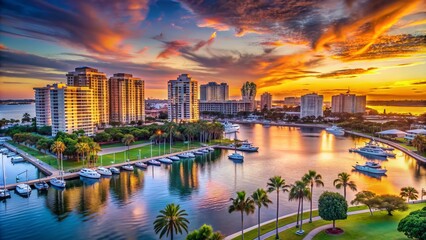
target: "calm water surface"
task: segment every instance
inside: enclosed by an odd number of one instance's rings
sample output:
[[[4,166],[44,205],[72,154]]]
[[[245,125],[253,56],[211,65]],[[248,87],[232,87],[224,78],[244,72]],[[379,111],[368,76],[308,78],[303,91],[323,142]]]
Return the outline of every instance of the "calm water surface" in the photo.
[[[11,105],[4,105],[0,104],[0,119],[4,118],[7,119],[17,119],[21,120],[24,113],[28,113],[32,116],[30,117],[35,117],[35,104],[33,103],[31,104]]]
[[[226,235],[240,230],[240,214],[228,214],[229,197],[234,197],[235,191],[244,190],[251,194],[256,188],[265,187],[268,178],[274,175],[281,175],[291,184],[311,168],[323,175],[325,187],[314,189],[314,207],[320,193],[325,190],[336,191],[331,183],[341,171],[351,172],[351,178],[356,182],[359,190],[370,190],[380,193],[399,193],[399,189],[404,186],[414,186],[419,190],[426,185],[426,167],[396,149],[397,157],[381,163],[389,170],[387,176],[377,178],[351,171],[353,163],[366,161],[360,155],[348,152],[348,148],[363,144],[366,139],[349,137],[336,137],[320,130],[303,128],[275,127],[266,128],[260,125],[242,125],[238,138],[250,140],[260,147],[260,153],[246,153],[244,163],[237,164],[227,159],[228,151],[216,151],[209,155],[191,160],[185,160],[168,166],[150,167],[146,171],[122,172],[120,176],[104,178],[99,181],[82,181],[78,179],[67,182],[67,190],[59,191],[52,188],[45,194],[40,194],[34,190],[29,198],[23,198],[14,194],[12,198],[0,203],[0,234],[9,239],[87,239],[157,239],[152,224],[159,210],[169,203],[179,203],[189,214],[190,230],[200,227],[203,223],[212,224],[215,230],[219,230]],[[281,196],[280,215],[296,212],[296,202],[288,202],[288,194]],[[275,205],[271,205],[268,209],[262,211],[261,221],[273,219],[275,214]],[[257,220],[255,214],[245,218],[245,227],[256,225]],[[348,191],[348,199],[353,199],[354,192]],[[310,137],[313,133],[319,133],[319,137]]]

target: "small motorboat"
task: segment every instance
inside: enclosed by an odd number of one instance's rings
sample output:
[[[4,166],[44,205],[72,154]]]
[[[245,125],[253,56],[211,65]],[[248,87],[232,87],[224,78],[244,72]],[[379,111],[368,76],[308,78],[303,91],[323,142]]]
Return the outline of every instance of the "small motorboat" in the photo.
[[[237,150],[241,151],[250,152],[257,152],[259,148],[260,147],[256,147],[251,144],[252,143],[247,142],[243,142],[241,146],[236,148],[238,149]]]
[[[153,159],[151,161],[150,159],[147,163],[150,165],[159,166],[162,164],[158,161]]]
[[[204,155],[204,152],[200,151],[195,151],[194,154],[197,155]]]
[[[11,151],[7,153],[7,157],[10,157],[15,156],[18,154],[15,152]]]
[[[214,151],[214,148],[210,147],[208,147],[207,150],[210,151]]]
[[[79,175],[82,177],[97,179],[98,179],[102,176],[100,174],[95,171],[91,169],[85,168],[84,168],[80,170]]]
[[[134,167],[132,165],[129,164],[121,166],[122,169],[128,171],[133,171],[134,169]]]
[[[383,158],[387,158],[388,154],[387,152],[378,147],[370,146],[371,145],[366,145],[366,146],[359,148],[352,148],[348,150],[351,152],[356,152],[365,155],[377,157]]]
[[[167,158],[171,159],[173,161],[178,161],[181,159],[177,156],[171,156]]]
[[[189,152],[186,154],[190,157],[188,158],[195,158],[195,157],[194,153]]]
[[[11,156],[11,161],[12,163],[25,162],[25,159],[23,157],[19,156],[13,156],[12,158]]]
[[[34,187],[38,190],[42,191],[44,190],[48,190],[49,186],[48,183],[47,183],[44,181],[40,181],[35,183],[34,182]]]
[[[236,152],[233,153],[229,155],[228,156],[229,159],[233,160],[237,160],[241,161],[244,160],[244,156]]]
[[[173,161],[167,158],[162,158],[158,159],[158,161],[165,164],[169,164],[173,163]]]
[[[10,198],[11,196],[9,190],[5,189],[0,189],[0,199]]]
[[[189,152],[185,152],[187,153],[183,153],[176,155],[180,158],[194,158],[195,156],[195,155]]]
[[[379,174],[385,174],[387,171],[387,169],[382,168],[380,164],[379,163],[371,162],[366,162],[366,164],[362,165],[358,164],[357,162],[355,166],[352,167],[355,168],[357,170],[370,173]]]
[[[112,174],[120,174],[120,170],[118,168],[114,167],[110,167],[109,170],[110,170]]]
[[[330,127],[325,128],[327,129],[324,129],[328,132],[333,134],[337,136],[344,136],[345,132],[344,129],[335,125],[334,125]]]
[[[65,188],[66,184],[66,183],[63,179],[53,178],[50,180],[50,184],[53,186],[60,188]]]
[[[204,153],[208,153],[211,152],[207,149],[202,149],[201,151]]]
[[[108,169],[104,167],[98,167],[96,170],[96,172],[100,174],[100,175],[107,176],[112,176],[112,172]]]
[[[0,153],[4,153],[8,152],[8,149],[6,148],[1,148],[0,151]]]
[[[32,190],[30,186],[27,184],[23,183],[16,185],[16,189],[17,193],[23,196],[28,196],[30,195]]]
[[[136,167],[144,169],[147,169],[148,165],[146,163],[142,162],[136,162],[135,165]]]

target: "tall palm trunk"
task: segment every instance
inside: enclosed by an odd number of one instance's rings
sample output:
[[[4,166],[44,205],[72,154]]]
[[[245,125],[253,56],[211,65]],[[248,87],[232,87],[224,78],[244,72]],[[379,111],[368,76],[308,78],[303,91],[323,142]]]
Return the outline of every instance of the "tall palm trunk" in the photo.
[[[346,201],[346,184],[344,187],[344,198]]]
[[[173,225],[171,225],[171,240],[173,240]]]
[[[303,195],[301,199],[300,198],[301,204],[301,211],[300,216],[301,214],[300,219],[300,226],[299,230],[300,232],[302,231],[303,219]]]
[[[279,206],[279,188],[277,191],[277,203],[276,218],[276,239],[279,239],[278,232],[278,222]]]
[[[312,205],[313,197],[312,199],[313,191],[313,183],[311,183],[311,187],[310,198],[310,218],[309,223],[312,223]]]
[[[260,240],[260,206],[258,209],[258,240]]]
[[[299,222],[300,208],[300,200],[299,198],[298,205],[297,215],[296,228],[300,227],[299,226]]]
[[[243,215],[243,211],[241,211],[241,226],[242,236],[242,240],[244,240],[244,224]]]

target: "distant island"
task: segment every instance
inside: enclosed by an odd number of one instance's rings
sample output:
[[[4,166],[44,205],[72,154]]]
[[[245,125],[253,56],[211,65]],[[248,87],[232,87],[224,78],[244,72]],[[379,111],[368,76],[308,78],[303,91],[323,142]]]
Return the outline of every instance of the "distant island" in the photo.
[[[370,100],[372,101],[367,101],[367,105],[374,106],[403,106],[422,107],[426,107],[426,100]]]
[[[0,105],[22,105],[35,103],[35,100],[33,99],[9,99],[7,100],[0,100]]]

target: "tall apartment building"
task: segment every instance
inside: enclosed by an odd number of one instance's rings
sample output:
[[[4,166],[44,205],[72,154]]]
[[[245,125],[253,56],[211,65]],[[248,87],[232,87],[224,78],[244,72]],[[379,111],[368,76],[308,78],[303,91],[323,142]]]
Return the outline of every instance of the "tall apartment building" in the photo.
[[[349,91],[348,93],[332,96],[332,112],[336,112],[357,113],[363,113],[365,112],[366,104],[366,96],[357,96],[354,94],[349,94]]]
[[[227,83],[221,83],[219,84],[215,82],[210,82],[207,84],[201,85],[200,88],[200,100],[203,101],[225,101],[229,99],[229,87]]]
[[[168,117],[169,121],[197,121],[199,118],[198,91],[198,82],[191,79],[191,77],[187,74],[182,74],[178,76],[177,80],[172,80],[168,81]]]
[[[136,78],[131,75],[133,74],[119,73],[115,73],[109,80],[110,109],[110,122],[117,122],[129,124],[133,121],[145,121],[145,103],[144,82],[140,78]]]
[[[260,108],[260,110],[263,110],[265,108],[268,110],[270,110],[272,106],[272,95],[270,93],[266,92],[261,95]]]
[[[67,86],[64,84],[54,84],[50,90],[51,122],[52,120],[52,136],[55,136],[59,132],[72,133],[80,129],[84,130],[86,135],[94,135],[96,122],[93,120],[94,112],[93,90],[88,87],[83,87]]]
[[[305,117],[314,116],[314,117],[323,116],[323,96],[315,93],[311,93],[313,94],[307,94],[302,96],[301,99],[301,110],[300,116],[301,118]]]
[[[252,102],[248,101],[238,100],[228,100],[226,101],[200,101],[199,105],[200,111],[200,113],[221,113],[227,115],[235,115],[240,112],[247,112],[251,111],[252,106]]]
[[[301,101],[302,100],[298,97],[285,97],[284,100],[284,105],[289,106],[299,106]]]
[[[36,119],[36,123],[37,127],[50,126],[51,126],[52,122],[51,121],[51,115],[50,94],[50,89],[53,87],[50,85],[45,86],[47,87],[43,87],[33,88],[35,93],[35,105]]]
[[[93,90],[94,112],[93,119],[96,124],[109,123],[109,113],[110,115],[109,106],[109,91],[108,80],[105,73],[99,72],[97,69],[88,67],[77,67],[74,72],[70,72],[66,74],[67,78],[67,83],[69,86],[84,87],[88,87]]]

